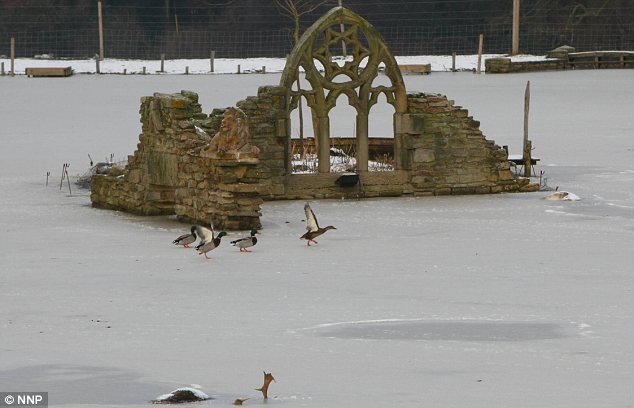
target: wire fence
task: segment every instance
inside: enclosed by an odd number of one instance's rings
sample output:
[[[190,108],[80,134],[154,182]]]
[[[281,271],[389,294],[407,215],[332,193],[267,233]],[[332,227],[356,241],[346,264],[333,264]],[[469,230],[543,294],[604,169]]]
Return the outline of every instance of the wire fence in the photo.
[[[187,15],[180,17],[180,28],[177,14],[163,15],[160,7],[120,7],[110,6],[103,9],[104,56],[108,58],[137,59],[159,59],[162,53],[167,59],[186,58],[209,58],[211,50],[220,58],[284,57],[292,50],[293,42],[290,21],[284,19],[274,7],[266,9],[269,14],[259,15],[252,23],[234,23],[230,17],[214,20],[206,9],[191,9]],[[382,14],[371,14],[367,17],[380,31],[395,55],[441,55],[477,53],[479,35],[484,34],[484,53],[507,53],[511,52],[512,28],[510,12],[484,22],[480,15],[487,15],[487,10],[452,13],[429,12],[423,15],[413,11],[408,18],[384,10]],[[634,6],[630,5],[604,10],[584,8],[583,12],[591,17],[579,18],[577,8],[547,9],[537,0],[533,0],[537,6],[524,10],[520,30],[520,50],[525,53],[541,55],[560,45],[571,45],[579,51],[600,50],[634,50]],[[46,26],[40,21],[45,14],[54,10],[43,6],[35,8],[22,10],[13,17],[10,24],[3,24],[0,14],[0,56],[10,56],[10,39],[15,38],[15,56],[24,58],[45,55],[61,58],[91,58],[100,52],[96,7],[73,10],[62,9],[63,16],[46,20]],[[403,5],[415,9],[415,1],[403,0]],[[450,7],[450,3],[470,3],[463,0],[448,0],[444,6]],[[140,22],[133,12],[145,16],[146,21]],[[608,12],[612,16],[610,20],[600,16]],[[274,20],[282,23],[272,24],[266,20]]]
[[[212,50],[220,58],[284,57],[292,50],[292,37],[288,30],[223,32],[194,30],[177,33],[149,33],[145,31],[119,30],[104,34],[105,57],[127,59],[157,59],[164,53],[168,59],[187,58],[208,58]],[[484,36],[484,53],[509,53],[511,46],[511,27],[499,26],[495,27],[472,25],[447,27],[389,27],[380,31],[395,55],[429,55],[476,54],[478,49],[478,37],[481,32]],[[99,39],[97,33],[66,31],[17,32],[0,36],[0,55],[8,56],[10,52],[10,37],[15,38],[15,56],[27,58],[43,55],[51,55],[58,58],[90,58],[99,53]],[[520,37],[521,50],[525,53],[541,55],[560,45],[571,45],[579,51],[598,50],[634,50],[634,39],[630,36],[607,32],[602,26],[588,27],[583,33],[563,32],[556,27],[540,26],[539,30],[525,30]]]

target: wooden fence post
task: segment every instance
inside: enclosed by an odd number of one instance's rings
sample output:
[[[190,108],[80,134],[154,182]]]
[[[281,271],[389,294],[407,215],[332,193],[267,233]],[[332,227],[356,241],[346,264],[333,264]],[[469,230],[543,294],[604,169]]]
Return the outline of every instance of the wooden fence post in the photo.
[[[530,103],[530,81],[527,81],[525,93],[524,120],[523,145],[524,177],[530,177],[531,173],[532,160],[531,156],[532,144],[528,137],[528,123]]]
[[[481,73],[481,67],[483,48],[483,34],[479,34],[479,42],[478,53],[477,64],[476,73],[479,74]]]
[[[520,0],[513,0],[513,14],[512,37],[512,48],[511,55],[517,55],[519,52],[519,22]]]
[[[11,36],[10,45],[10,55],[11,59],[10,68],[10,75],[12,78],[15,74],[15,38]]]
[[[102,1],[98,0],[98,19],[99,41],[99,59],[103,61],[104,55],[104,45],[103,24]]]

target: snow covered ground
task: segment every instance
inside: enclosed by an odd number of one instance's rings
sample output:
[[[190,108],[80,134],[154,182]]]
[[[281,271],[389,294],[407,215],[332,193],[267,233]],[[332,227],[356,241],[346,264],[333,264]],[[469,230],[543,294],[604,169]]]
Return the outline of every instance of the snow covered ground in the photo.
[[[0,391],[48,391],[51,407],[144,407],[153,399],[180,387],[194,387],[214,398],[194,406],[228,406],[237,398],[250,398],[244,405],[264,406],[260,393],[264,369],[275,376],[266,406],[297,407],[631,407],[634,400],[631,384],[634,373],[634,254],[634,70],[603,70],[500,75],[449,73],[404,77],[409,91],[441,92],[468,108],[487,136],[518,154],[521,150],[524,87],[531,81],[530,137],[549,185],[577,193],[581,201],[562,202],[542,200],[546,193],[448,197],[313,201],[311,205],[322,224],[337,226],[310,247],[297,238],[304,232],[303,201],[268,202],[263,205],[263,228],[252,254],[241,253],[227,242],[241,234],[233,232],[206,262],[192,250],[175,247],[170,242],[189,228],[169,217],[142,217],[91,208],[87,191],[58,189],[62,163],[71,163],[70,174],[81,174],[89,167],[88,152],[98,161],[113,153],[120,159],[134,151],[139,131],[139,97],[157,92],[198,91],[206,113],[257,92],[258,85],[278,83],[279,75],[159,76],[79,75],[63,79],[0,77],[2,104],[0,111],[0,219],[2,255],[0,261]],[[371,120],[371,132],[386,134],[391,128],[389,107],[382,106]],[[350,122],[347,109],[334,109],[333,130]],[[49,187],[45,186],[47,170],[52,173]]]
[[[161,60],[126,60],[106,58],[100,62],[99,73],[118,74],[141,74],[145,71],[146,74],[185,74],[187,67],[187,72],[191,74],[209,74],[211,69],[211,63],[209,59],[190,59],[164,60],[163,72],[161,72]],[[227,74],[251,72],[263,71],[271,73],[282,72],[285,64],[285,58],[262,58],[240,59],[216,58],[214,62],[214,73],[221,74]],[[72,67],[75,73],[95,73],[97,68],[95,59],[85,60],[71,60],[32,58],[15,59],[15,74],[24,74],[27,67]],[[431,64],[432,71],[450,71],[452,67],[452,56],[408,56],[396,57],[398,64]],[[457,55],[456,60],[456,70],[474,70],[477,66],[477,56],[471,55]],[[542,56],[526,55],[519,55],[511,57],[512,61],[542,60],[546,58]],[[481,65],[481,69],[485,71],[484,59],[505,56],[500,54],[483,54]],[[4,62],[6,72],[10,70],[10,59],[0,57],[0,62]]]

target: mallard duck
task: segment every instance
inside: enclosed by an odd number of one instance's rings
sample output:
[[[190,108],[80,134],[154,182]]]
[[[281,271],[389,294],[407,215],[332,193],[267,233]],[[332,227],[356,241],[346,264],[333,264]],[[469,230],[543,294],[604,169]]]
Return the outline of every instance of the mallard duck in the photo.
[[[328,226],[323,228],[319,227],[316,217],[309,204],[305,203],[304,210],[306,215],[307,229],[306,233],[299,238],[307,240],[307,244],[309,247],[311,242],[318,244],[314,239],[319,236],[323,234],[327,231],[333,229],[337,229],[333,226]]]
[[[226,235],[226,232],[222,231],[215,238],[213,230],[210,230],[203,227],[199,227],[199,232],[202,231],[201,240],[199,244],[195,248],[199,253],[204,255],[206,259],[212,259],[207,256],[207,252],[211,251],[219,246],[221,242],[221,238]]]
[[[184,234],[176,238],[173,242],[173,244],[178,245],[182,245],[186,248],[190,248],[190,244],[194,243],[197,239],[198,238],[196,232],[197,228],[196,226],[192,226],[191,228],[191,232],[188,234]]]
[[[241,252],[251,252],[247,248],[251,247],[257,244],[257,239],[254,235],[258,233],[256,229],[251,229],[250,236],[241,238],[230,242],[233,245],[239,248]]]

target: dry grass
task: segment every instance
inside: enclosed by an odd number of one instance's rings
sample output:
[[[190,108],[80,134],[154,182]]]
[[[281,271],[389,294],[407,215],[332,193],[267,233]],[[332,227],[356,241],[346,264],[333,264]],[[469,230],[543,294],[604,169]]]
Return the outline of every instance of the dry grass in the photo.
[[[333,139],[330,151],[330,166],[331,172],[352,172],[356,171],[356,145],[347,141],[339,139]],[[293,140],[292,147],[292,172],[296,174],[318,173],[318,160],[314,143],[312,141],[304,143],[304,154],[302,157],[300,142],[297,140]],[[368,162],[368,167],[369,171],[394,171],[394,156],[386,153],[377,156]]]

